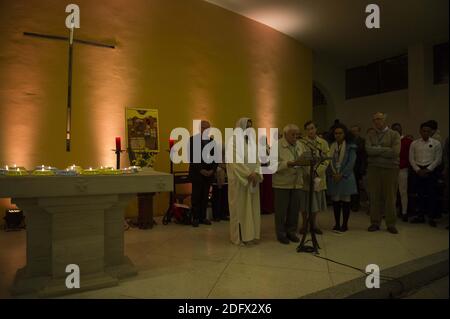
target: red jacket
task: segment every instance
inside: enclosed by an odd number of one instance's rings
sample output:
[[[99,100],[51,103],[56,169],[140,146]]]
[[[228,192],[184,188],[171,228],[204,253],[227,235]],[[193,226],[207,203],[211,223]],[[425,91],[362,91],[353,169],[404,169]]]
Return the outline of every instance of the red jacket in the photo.
[[[400,162],[399,167],[401,169],[410,167],[409,158],[409,152],[410,146],[413,141],[413,140],[407,137],[402,137],[401,140],[400,158]]]

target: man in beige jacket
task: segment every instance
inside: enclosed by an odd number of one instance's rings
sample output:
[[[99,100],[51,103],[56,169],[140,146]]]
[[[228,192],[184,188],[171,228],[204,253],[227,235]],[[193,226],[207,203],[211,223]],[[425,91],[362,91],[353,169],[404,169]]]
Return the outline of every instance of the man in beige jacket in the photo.
[[[300,168],[301,160],[300,158],[303,152],[303,146],[297,140],[297,136],[299,132],[299,128],[292,124],[288,124],[283,131],[283,136],[278,143],[278,167],[277,172],[273,175],[272,184],[274,194],[275,220],[276,233],[278,241],[283,244],[289,244],[290,241],[299,243],[299,239],[296,234],[298,227],[298,222],[300,206],[300,190],[303,185],[302,171]]]
[[[386,115],[379,112],[373,115],[373,122],[375,131],[368,135],[366,139],[366,149],[368,156],[368,185],[370,196],[370,215],[371,223],[368,232],[379,231],[382,217],[384,213],[387,230],[393,234],[397,234],[398,232],[395,226],[396,222],[396,198],[398,186],[399,160],[401,143],[399,133],[389,128],[386,123]]]

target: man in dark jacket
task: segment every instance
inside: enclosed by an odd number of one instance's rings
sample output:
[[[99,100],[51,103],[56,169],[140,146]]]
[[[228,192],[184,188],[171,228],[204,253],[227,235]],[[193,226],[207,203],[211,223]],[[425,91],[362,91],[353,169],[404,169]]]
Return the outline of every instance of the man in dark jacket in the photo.
[[[190,137],[189,146],[190,156],[189,175],[192,185],[192,194],[191,198],[192,208],[192,214],[193,218],[192,223],[192,227],[198,227],[199,223],[207,225],[211,225],[211,222],[206,218],[206,214],[209,198],[209,192],[212,180],[214,179],[215,172],[218,164],[213,161],[208,164],[202,156],[204,147],[211,142],[214,143],[212,139],[203,140],[202,137],[204,131],[210,128],[210,123],[207,121],[201,121],[201,126],[200,133]],[[210,156],[213,157],[214,153],[213,148],[211,148]]]
[[[354,167],[354,173],[357,185],[358,193],[351,196],[351,208],[353,212],[359,211],[360,207],[360,193],[362,189],[363,178],[366,174],[367,170],[367,154],[365,148],[365,141],[361,134],[361,128],[356,125],[351,128],[351,132],[354,138],[354,142],[357,146],[356,155],[356,159]]]

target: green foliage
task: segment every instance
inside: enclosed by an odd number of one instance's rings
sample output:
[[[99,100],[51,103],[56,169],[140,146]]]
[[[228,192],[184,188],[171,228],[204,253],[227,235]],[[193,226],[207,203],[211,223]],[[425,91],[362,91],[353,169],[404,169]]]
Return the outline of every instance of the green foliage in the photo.
[[[131,161],[132,165],[143,167],[153,167],[156,159],[157,152],[150,151],[150,150],[146,148],[147,149],[141,150],[134,150],[129,149],[130,163]]]

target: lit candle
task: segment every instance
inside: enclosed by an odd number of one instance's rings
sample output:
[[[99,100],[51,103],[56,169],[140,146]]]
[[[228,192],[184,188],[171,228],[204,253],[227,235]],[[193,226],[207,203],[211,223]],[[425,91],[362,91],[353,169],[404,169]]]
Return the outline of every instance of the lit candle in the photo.
[[[116,151],[120,151],[121,149],[121,139],[120,137],[116,137],[115,139],[116,145]]]
[[[7,169],[5,170],[9,170],[9,168],[7,164],[5,168]]]
[[[92,167],[90,167],[89,170],[92,171]]]
[[[175,141],[174,139],[169,139],[169,149],[171,150],[174,145]]]
[[[18,166],[15,164],[13,164],[13,168],[16,168]]]

